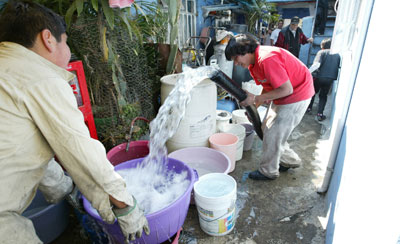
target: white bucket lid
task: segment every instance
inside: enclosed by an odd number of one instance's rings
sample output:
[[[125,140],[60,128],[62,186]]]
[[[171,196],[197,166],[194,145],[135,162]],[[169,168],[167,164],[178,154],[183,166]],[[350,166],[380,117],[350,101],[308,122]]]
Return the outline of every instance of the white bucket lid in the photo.
[[[219,120],[225,121],[226,120],[230,120],[232,118],[232,114],[228,111],[222,110],[217,110],[217,114],[216,119]]]
[[[228,206],[232,200],[236,200],[236,190],[237,184],[235,180],[232,176],[222,173],[210,173],[200,177],[198,181],[194,185],[194,191],[196,203],[201,205],[208,204],[212,205],[216,204],[222,206],[225,201]]]
[[[233,117],[234,116],[240,117],[247,118],[246,113],[245,115],[246,110],[244,109],[236,109],[238,110],[234,110],[232,113]]]

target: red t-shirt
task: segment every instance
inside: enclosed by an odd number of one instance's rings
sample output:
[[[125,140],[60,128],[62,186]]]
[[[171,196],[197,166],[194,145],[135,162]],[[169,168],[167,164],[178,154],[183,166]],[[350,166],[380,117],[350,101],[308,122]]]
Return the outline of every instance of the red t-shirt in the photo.
[[[259,45],[255,52],[255,64],[248,67],[251,75],[257,84],[261,84],[267,92],[277,88],[287,81],[290,80],[293,87],[293,93],[288,96],[274,100],[274,103],[278,105],[289,104],[304,100],[311,98],[314,94],[313,80],[311,74],[306,66],[298,59],[286,50],[277,47],[269,46],[263,46]]]

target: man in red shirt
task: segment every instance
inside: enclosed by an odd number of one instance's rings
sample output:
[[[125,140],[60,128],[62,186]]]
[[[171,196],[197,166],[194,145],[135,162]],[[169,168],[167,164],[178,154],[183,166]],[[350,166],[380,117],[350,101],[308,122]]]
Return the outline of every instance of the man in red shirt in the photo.
[[[233,60],[235,65],[239,65],[249,70],[256,83],[263,85],[263,93],[257,96],[253,94],[249,93],[246,99],[240,103],[243,107],[253,104],[260,105],[266,103],[273,102],[270,110],[263,122],[264,129],[263,152],[259,170],[255,170],[249,174],[249,178],[256,180],[271,180],[279,177],[279,171],[285,171],[291,168],[296,168],[300,166],[301,159],[290,147],[287,140],[294,129],[300,122],[305,113],[311,98],[314,94],[313,79],[307,67],[298,59],[290,53],[282,48],[267,46],[262,46],[253,37],[244,34],[240,34],[231,38],[225,50],[225,55],[228,60]]]

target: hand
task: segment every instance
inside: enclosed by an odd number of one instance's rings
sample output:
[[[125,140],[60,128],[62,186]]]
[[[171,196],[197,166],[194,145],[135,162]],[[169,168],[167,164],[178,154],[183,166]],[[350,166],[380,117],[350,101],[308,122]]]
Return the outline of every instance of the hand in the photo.
[[[150,230],[148,224],[148,222],[143,212],[138,205],[136,200],[133,196],[134,206],[128,206],[124,208],[118,209],[120,208],[113,208],[113,211],[117,219],[122,232],[125,237],[125,242],[129,244],[129,241],[135,240],[136,237],[140,238],[144,229],[146,235],[150,234]]]
[[[241,106],[245,106],[246,108],[246,106],[253,105],[255,102],[255,97],[257,97],[253,94],[247,91],[246,90],[247,95],[246,99],[241,102],[240,104]]]
[[[313,43],[313,38],[310,38],[306,40],[310,43]]]
[[[255,102],[254,100],[256,108],[257,108],[261,105],[264,104],[268,104],[272,101],[267,99],[265,99],[265,95],[263,95],[267,93],[264,93],[259,96],[256,96],[255,98]]]

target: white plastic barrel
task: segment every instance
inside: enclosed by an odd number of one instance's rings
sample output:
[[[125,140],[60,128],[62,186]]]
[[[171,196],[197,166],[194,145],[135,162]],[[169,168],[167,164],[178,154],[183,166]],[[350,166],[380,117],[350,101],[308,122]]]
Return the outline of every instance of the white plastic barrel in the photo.
[[[198,181],[194,185],[194,191],[195,201],[198,212],[201,229],[206,233],[213,236],[222,236],[231,232],[234,228],[236,216],[236,211],[235,204],[237,196],[237,184],[233,177],[223,173],[210,173],[200,177]]]
[[[197,85],[191,90],[191,99],[186,108],[185,115],[181,121],[175,135],[168,140],[166,144],[169,153],[170,153],[176,150],[188,147],[208,147],[208,138],[216,132],[216,115],[217,93],[216,84],[209,79],[205,79]],[[176,84],[179,74],[175,74],[171,75],[168,75],[161,78],[161,103],[163,104],[165,100]]]

